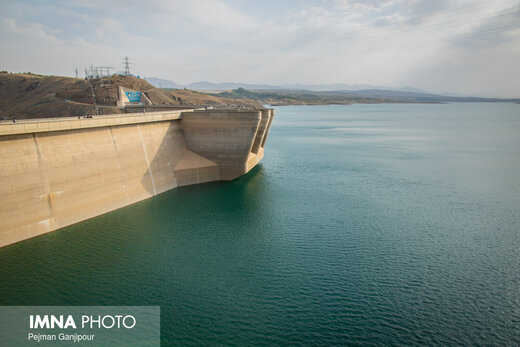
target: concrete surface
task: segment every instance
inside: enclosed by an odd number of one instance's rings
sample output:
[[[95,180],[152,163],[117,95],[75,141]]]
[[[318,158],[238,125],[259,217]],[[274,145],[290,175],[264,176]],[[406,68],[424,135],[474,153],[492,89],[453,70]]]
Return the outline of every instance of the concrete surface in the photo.
[[[184,131],[187,148],[192,151],[217,163],[220,168],[220,176],[222,180],[231,180],[246,173],[262,159],[263,155],[262,146],[257,146],[256,153],[252,152],[255,139],[264,137],[265,129],[261,124],[264,119],[264,125],[271,114],[271,110],[266,111],[216,110],[196,111],[183,114],[181,122]]]
[[[231,180],[247,172],[262,159],[266,137],[275,111],[245,110],[192,110],[104,116],[100,116],[90,119],[50,119],[0,124],[0,247],[67,226],[131,204],[179,186],[219,180]]]

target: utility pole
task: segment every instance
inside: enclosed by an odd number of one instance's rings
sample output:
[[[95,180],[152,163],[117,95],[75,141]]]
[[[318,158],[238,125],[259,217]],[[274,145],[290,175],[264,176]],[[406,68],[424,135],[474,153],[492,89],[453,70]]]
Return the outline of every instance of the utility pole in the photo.
[[[131,63],[129,58],[126,55],[123,59],[124,73],[126,75],[130,75],[130,67]]]
[[[106,70],[106,74],[103,75],[105,76],[110,76],[110,70],[113,69],[114,69],[114,67],[106,66],[102,66],[101,68],[103,71]]]
[[[78,68],[76,66],[75,70],[75,74],[76,78],[79,78],[78,72]]]
[[[102,72],[101,74],[104,76],[110,76],[110,70],[113,69],[114,69],[114,67],[106,66],[101,66],[100,68]]]

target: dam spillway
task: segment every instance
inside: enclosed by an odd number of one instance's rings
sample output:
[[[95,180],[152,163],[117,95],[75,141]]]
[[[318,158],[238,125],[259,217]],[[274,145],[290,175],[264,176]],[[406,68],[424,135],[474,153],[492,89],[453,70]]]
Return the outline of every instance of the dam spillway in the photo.
[[[179,186],[222,180],[231,180],[246,173],[263,158],[266,139],[274,116],[274,110],[211,109],[207,110],[180,110],[176,111],[99,116],[91,119],[60,118],[0,124],[0,247],[55,230],[108,212],[148,198]]]

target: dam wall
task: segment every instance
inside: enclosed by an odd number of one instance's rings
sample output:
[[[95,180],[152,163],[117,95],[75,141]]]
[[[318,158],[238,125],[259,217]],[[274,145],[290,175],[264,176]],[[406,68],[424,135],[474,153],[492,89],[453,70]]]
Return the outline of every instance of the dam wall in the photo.
[[[248,171],[261,160],[261,156],[252,152],[253,144],[265,129],[261,130],[262,111],[256,110],[237,111],[233,110],[215,111],[211,110],[205,111],[176,111],[141,114],[102,116],[91,119],[51,119],[13,123],[0,125],[0,247],[67,226],[137,202],[176,187],[212,181],[233,179]],[[263,154],[263,148],[258,152]]]
[[[182,126],[184,130],[187,147],[192,151],[211,160],[219,165],[221,179],[230,180],[246,173],[263,158],[263,149],[260,145],[266,130],[266,125],[271,117],[272,110],[259,110],[255,112],[235,110],[210,110],[208,111],[195,111],[185,114],[182,120]]]

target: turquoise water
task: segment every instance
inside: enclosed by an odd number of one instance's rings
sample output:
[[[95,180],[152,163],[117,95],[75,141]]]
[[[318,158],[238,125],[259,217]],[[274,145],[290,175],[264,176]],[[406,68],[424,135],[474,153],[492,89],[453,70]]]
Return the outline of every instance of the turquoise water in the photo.
[[[520,341],[520,104],[460,104],[412,105],[295,106],[278,108],[262,163],[250,173],[234,181],[179,188],[134,205],[64,229],[0,249],[0,305],[161,305],[161,343],[202,345],[301,344],[337,345],[356,344],[392,345],[405,344],[476,344],[517,345]]]

